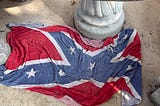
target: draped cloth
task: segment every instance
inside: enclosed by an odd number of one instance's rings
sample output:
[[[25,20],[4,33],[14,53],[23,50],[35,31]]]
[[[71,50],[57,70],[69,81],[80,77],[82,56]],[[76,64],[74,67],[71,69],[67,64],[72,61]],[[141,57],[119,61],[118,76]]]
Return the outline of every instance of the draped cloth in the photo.
[[[75,30],[69,27],[65,26],[56,25],[42,28],[37,28],[21,26],[12,26],[11,29],[7,36],[7,41],[11,48],[11,53],[8,58],[6,64],[0,66],[0,83],[4,85],[16,88],[29,90],[47,95],[52,96],[56,98],[61,101],[69,100],[78,106],[96,106],[105,102],[111,98],[115,93],[119,92],[122,96],[122,102],[123,106],[128,106],[138,104],[141,102],[142,91],[141,90],[141,45],[139,37],[137,31],[134,29],[126,29],[122,31],[118,34],[113,37],[109,37],[102,41],[100,45],[96,47],[86,43],[81,35]],[[96,45],[96,40],[93,44]]]

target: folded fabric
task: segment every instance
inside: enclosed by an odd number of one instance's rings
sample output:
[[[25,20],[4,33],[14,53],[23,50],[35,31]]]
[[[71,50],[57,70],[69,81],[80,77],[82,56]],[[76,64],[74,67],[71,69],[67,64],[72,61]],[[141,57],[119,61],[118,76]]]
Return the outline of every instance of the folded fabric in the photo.
[[[48,95],[52,96],[62,101],[69,101],[75,105],[90,106],[95,106],[101,104],[106,101],[110,99],[114,94],[118,92],[122,94],[123,102],[123,106],[129,106],[141,103],[142,90],[141,92],[141,46],[139,37],[137,31],[133,29],[128,29],[124,30],[118,34],[113,37],[109,37],[105,39],[100,47],[94,47],[83,42],[82,37],[77,31],[69,27],[65,26],[51,26],[43,28],[31,28],[23,26],[15,26],[11,27],[11,31],[12,32],[8,33],[7,40],[12,49],[11,53],[5,65],[0,65],[0,83],[4,85],[9,86],[16,88],[21,88]]]
[[[10,23],[6,25],[8,28],[15,27],[16,26],[20,26],[34,28],[41,28],[49,26],[48,25],[41,23],[32,23],[28,22],[30,23]]]
[[[4,64],[6,61],[10,53],[10,48],[8,44],[2,39],[0,39],[0,65]]]

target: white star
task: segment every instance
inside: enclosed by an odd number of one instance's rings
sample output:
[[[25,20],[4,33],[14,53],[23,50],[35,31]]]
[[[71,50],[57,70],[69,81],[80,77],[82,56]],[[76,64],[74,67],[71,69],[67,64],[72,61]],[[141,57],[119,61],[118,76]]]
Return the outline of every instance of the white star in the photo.
[[[60,69],[59,72],[60,77],[61,76],[65,76],[65,72]]]
[[[30,72],[26,72],[27,75],[28,73],[28,78],[32,77],[30,76],[35,77],[35,75],[37,71],[34,71],[33,67]]]
[[[114,51],[114,50],[112,46],[111,45],[108,47],[109,51],[113,52],[112,53],[113,55]]]
[[[92,71],[95,66],[95,61],[94,63],[90,63],[90,66],[87,68],[90,69]]]
[[[127,33],[122,39],[126,39],[128,37]]]
[[[70,49],[69,49],[71,53],[71,56],[74,52],[75,54],[75,48],[70,47]]]
[[[127,71],[132,69],[134,68],[130,65],[129,64],[126,70],[127,70]]]

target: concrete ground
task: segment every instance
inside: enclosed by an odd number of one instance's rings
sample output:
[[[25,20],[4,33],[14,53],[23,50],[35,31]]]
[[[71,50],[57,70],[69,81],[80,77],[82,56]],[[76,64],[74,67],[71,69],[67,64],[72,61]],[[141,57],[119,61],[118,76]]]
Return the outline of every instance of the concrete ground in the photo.
[[[136,28],[138,31],[141,39],[142,45],[143,68],[142,72],[143,82],[143,102],[138,106],[154,106],[148,97],[151,91],[155,89],[156,84],[160,83],[160,26],[160,0],[144,0],[142,1],[125,3],[124,7],[126,18],[125,27]],[[0,0],[0,38],[5,39],[6,33],[9,30],[4,26],[9,23],[35,22],[39,22],[48,24],[52,25],[53,24],[57,24],[68,25],[73,27],[73,16],[74,10],[77,4],[78,4],[78,0],[29,0],[26,2],[15,2],[15,0]],[[7,87],[0,86],[0,105],[3,106],[64,106],[64,104],[60,103],[51,97],[23,90],[19,90]],[[115,95],[110,101],[102,105],[105,106],[116,106],[120,103],[120,99],[119,95]]]

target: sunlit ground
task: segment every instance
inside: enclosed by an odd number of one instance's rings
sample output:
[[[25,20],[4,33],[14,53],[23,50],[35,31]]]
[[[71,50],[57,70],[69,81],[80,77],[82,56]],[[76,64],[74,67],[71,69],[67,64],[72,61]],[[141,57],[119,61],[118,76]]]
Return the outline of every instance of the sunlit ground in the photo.
[[[136,28],[139,33],[141,39],[142,47],[142,53],[143,63],[142,61],[143,68],[142,72],[143,80],[143,103],[139,106],[154,106],[149,99],[148,96],[149,93],[155,85],[160,82],[159,78],[160,74],[160,37],[160,8],[159,10],[160,4],[160,0],[153,0],[151,3],[151,0],[144,0],[142,1],[125,3],[124,7],[126,18],[125,27]],[[0,30],[4,30],[4,32],[0,32],[0,38],[5,39],[6,33],[9,29],[6,29],[6,24],[11,23],[19,23],[38,22],[47,24],[51,25],[56,24],[63,24],[68,25],[73,27],[73,18],[74,10],[77,4],[78,0],[29,0],[26,2],[14,2],[7,0],[0,1]],[[1,86],[0,87],[0,102],[1,106],[11,106],[7,103],[13,104],[13,106],[61,106],[64,104],[57,104],[57,102],[51,98],[35,93],[28,93],[28,91],[21,91]],[[105,106],[119,106],[121,98],[117,95],[110,101],[108,101],[109,105],[102,105]],[[76,3],[72,5],[73,1],[76,1]],[[128,97],[126,94],[126,100]]]

